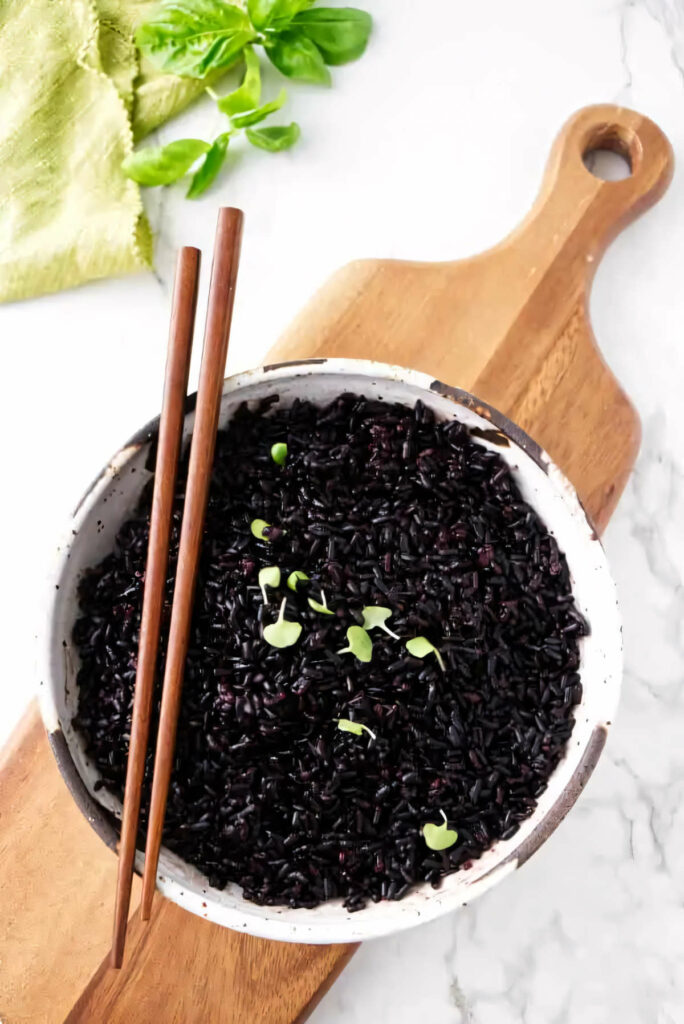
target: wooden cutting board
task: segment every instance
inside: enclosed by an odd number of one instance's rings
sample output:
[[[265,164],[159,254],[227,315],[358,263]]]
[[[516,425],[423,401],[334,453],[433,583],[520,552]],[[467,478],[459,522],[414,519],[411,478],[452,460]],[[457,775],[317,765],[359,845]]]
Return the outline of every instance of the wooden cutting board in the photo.
[[[594,270],[606,245],[623,226],[659,199],[670,181],[674,162],[668,140],[653,122],[625,108],[601,106],[581,110],[564,126],[554,146],[538,200],[523,224],[495,249],[467,260],[434,265],[376,260],[351,264],[333,277],[270,353],[270,361],[326,356],[366,357],[414,367],[471,391],[503,411],[542,444],[571,479],[599,530],[608,522],[639,450],[639,418],[598,352],[588,320],[587,301]],[[283,1024],[304,1020],[356,950],[354,946],[317,947],[269,942],[225,930],[189,915],[159,897],[150,926],[139,923],[135,890],[125,967],[118,974],[106,968],[115,884],[115,860],[78,812],[53,762],[35,707],[31,708],[0,760],[0,1023],[5,1024]],[[632,176],[619,182],[603,182],[584,168],[582,154],[597,148],[617,150],[631,161]],[[637,258],[630,287],[638,286]]]

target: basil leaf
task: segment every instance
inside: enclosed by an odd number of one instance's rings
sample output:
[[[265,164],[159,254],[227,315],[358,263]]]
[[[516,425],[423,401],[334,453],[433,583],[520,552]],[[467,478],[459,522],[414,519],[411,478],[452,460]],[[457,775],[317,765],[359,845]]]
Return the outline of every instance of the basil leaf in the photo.
[[[271,152],[278,152],[288,149],[296,143],[300,136],[300,126],[294,122],[289,125],[283,126],[270,126],[260,129],[246,129],[247,140],[255,147]]]
[[[217,137],[207,152],[201,165],[194,175],[186,196],[190,199],[196,198],[204,192],[214,181],[222,167],[224,162],[231,133],[226,132]]]
[[[247,6],[249,15],[255,27],[261,30],[278,22],[282,27],[296,14],[311,6],[316,0],[248,0]]]
[[[156,15],[137,30],[136,41],[139,49],[165,71],[188,77],[203,78],[210,72],[230,65],[246,45],[257,37],[245,10],[221,0],[165,0]]]
[[[372,28],[372,18],[367,12],[353,8],[317,8],[297,14],[292,21],[291,27],[301,30],[319,49],[326,63],[330,65],[340,65],[357,59],[364,53]]]
[[[316,45],[301,32],[287,31],[266,38],[264,45],[267,55],[276,68],[288,77],[302,81],[314,83],[330,84],[331,78],[322,56]]]
[[[246,111],[252,110],[258,106],[261,96],[261,82],[259,58],[251,46],[247,46],[244,51],[245,71],[242,83],[239,88],[218,100],[217,106],[221,111],[229,116]]]
[[[185,174],[196,160],[210,149],[210,144],[198,139],[181,139],[170,143],[163,147],[146,147],[128,156],[122,163],[122,171],[131,179],[144,186],[166,185],[176,181]]]
[[[283,88],[275,99],[256,109],[243,114],[238,114],[232,118],[232,123],[235,128],[245,128],[258,123],[282,107],[286,100],[287,96],[286,90]]]

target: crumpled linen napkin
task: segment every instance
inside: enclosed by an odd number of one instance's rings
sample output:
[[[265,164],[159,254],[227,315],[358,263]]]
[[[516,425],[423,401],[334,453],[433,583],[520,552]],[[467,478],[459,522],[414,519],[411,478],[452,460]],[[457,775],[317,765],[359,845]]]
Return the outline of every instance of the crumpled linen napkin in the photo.
[[[66,288],[97,278],[148,268],[152,261],[152,241],[138,186],[123,175],[120,164],[137,140],[188,104],[203,89],[200,83],[158,73],[141,58],[133,43],[134,29],[156,3],[147,0],[0,0],[0,301],[20,299]]]

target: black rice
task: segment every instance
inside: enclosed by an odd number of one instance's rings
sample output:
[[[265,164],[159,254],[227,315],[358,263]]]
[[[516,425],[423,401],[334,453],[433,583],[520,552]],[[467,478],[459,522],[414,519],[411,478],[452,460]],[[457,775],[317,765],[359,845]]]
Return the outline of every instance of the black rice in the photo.
[[[471,862],[499,838],[510,838],[533,810],[573,731],[573,707],[581,698],[578,643],[587,628],[573,601],[565,557],[533,509],[522,498],[505,462],[456,422],[438,422],[420,401],[413,409],[344,393],[323,409],[301,400],[284,410],[274,397],[251,410],[244,406],[218,439],[164,835],[164,844],[204,872],[214,887],[236,882],[255,903],[310,907],[339,896],[351,912],[379,899],[400,899],[421,880],[438,885],[443,876]],[[80,654],[78,727],[107,790],[122,796],[129,735],[151,495],[148,484],[137,514],[119,530],[115,550],[83,578],[74,639]],[[349,654],[340,655],[348,625],[361,624],[365,604],[392,608],[389,625],[401,641],[374,629],[372,661],[365,665]],[[263,641],[262,626],[274,621],[282,598],[287,597],[287,617],[304,625],[297,645],[280,651]],[[443,853],[428,849],[420,830],[426,822],[440,823],[442,810],[460,837]],[[186,467],[179,474],[162,640],[167,633]],[[440,650],[447,670],[442,673],[434,655],[421,660],[408,655],[404,640],[423,634]],[[282,568],[281,585],[265,607],[257,581],[259,569],[273,564]],[[339,731],[338,717],[363,722],[378,738]],[[311,577],[295,594],[285,586],[287,575],[298,568]],[[255,517],[272,524],[268,541],[259,541],[249,531]],[[286,441],[289,453],[282,468],[269,457],[272,443]],[[309,608],[307,596],[320,600],[323,591],[334,615],[322,615]],[[148,757],[142,832],[151,771]]]

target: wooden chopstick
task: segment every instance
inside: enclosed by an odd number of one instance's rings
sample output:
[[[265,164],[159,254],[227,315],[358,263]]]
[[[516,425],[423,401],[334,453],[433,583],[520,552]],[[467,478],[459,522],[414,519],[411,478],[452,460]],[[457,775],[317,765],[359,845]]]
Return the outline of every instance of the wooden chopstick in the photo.
[[[122,964],[130,900],[142,787],[148,739],[165,583],[177,466],[181,442],[197,297],[200,251],[191,247],[185,247],[179,251],[177,260],[156,461],[133,708],[123,808],[112,947],[110,958],[111,965],[118,968]]]
[[[111,966],[118,968],[122,964],[130,900],[142,787],[148,739],[167,567],[174,492],[181,441],[197,298],[200,252],[196,248],[185,247],[180,250],[177,260],[156,461],[133,708],[123,808],[112,948],[110,956]]]
[[[156,876],[169,784],[173,763],[177,724],[194,597],[195,584],[215,446],[238,267],[243,216],[240,210],[222,207],[218,218],[195,419],[190,451],[188,473],[164,677],[148,824],[141,909],[142,920],[149,920],[156,883]]]

